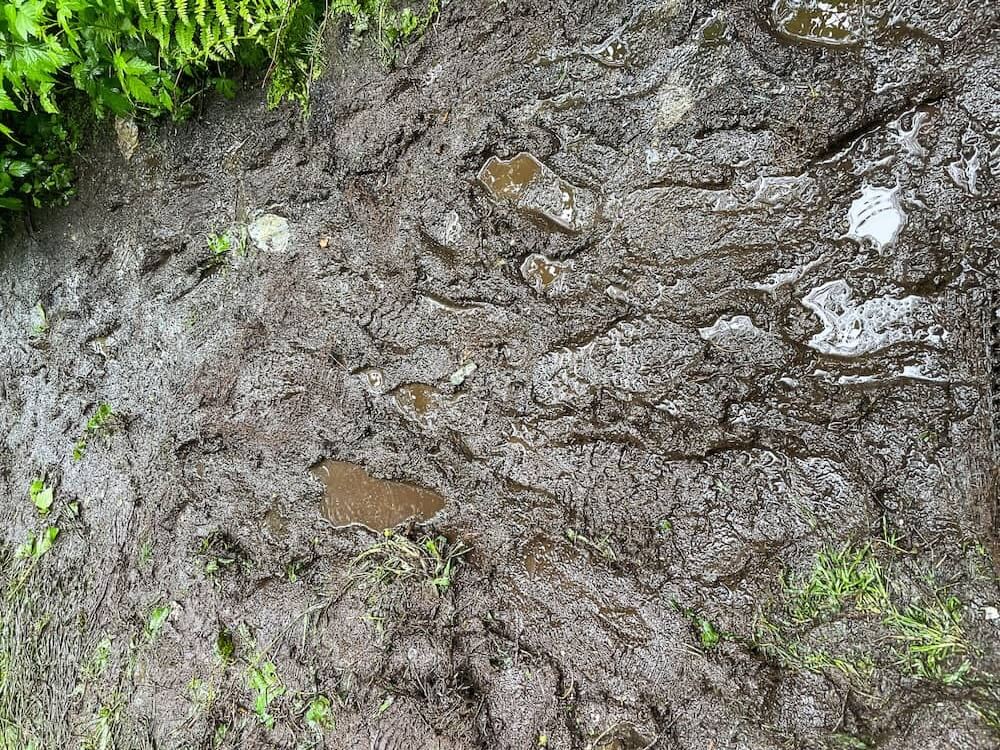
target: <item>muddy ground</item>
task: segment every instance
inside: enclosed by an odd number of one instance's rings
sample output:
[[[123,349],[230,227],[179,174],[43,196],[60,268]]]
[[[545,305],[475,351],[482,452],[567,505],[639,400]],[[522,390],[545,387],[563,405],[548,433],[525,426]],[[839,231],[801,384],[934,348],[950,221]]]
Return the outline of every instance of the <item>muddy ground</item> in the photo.
[[[266,109],[254,88],[233,103],[211,102],[193,121],[145,128],[131,162],[102,133],[86,156],[79,198],[5,241],[0,267],[0,489],[7,592],[0,609],[0,743],[9,748],[806,748],[994,748],[1000,743],[997,424],[1000,81],[996,8],[963,0],[781,5],[731,2],[535,3],[447,2],[434,28],[387,72],[371,49],[332,35],[328,71],[314,86],[311,118]],[[324,519],[321,460],[359,464],[372,476],[437,492],[443,506],[430,520],[400,524],[393,536]],[[887,597],[818,593],[802,617],[803,591],[826,551],[846,550],[880,571]],[[36,477],[53,489],[53,508],[41,518],[28,493]],[[234,240],[217,258],[205,239],[215,232]],[[57,527],[55,544],[15,549]],[[894,612],[928,625],[915,636]]]

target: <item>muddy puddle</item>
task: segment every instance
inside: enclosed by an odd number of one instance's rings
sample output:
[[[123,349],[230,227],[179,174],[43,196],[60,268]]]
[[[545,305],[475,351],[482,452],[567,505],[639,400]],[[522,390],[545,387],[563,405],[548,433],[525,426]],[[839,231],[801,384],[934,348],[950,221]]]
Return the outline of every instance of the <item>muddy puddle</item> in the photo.
[[[359,524],[374,530],[388,529],[410,520],[423,521],[431,518],[444,507],[445,501],[439,494],[412,484],[375,478],[370,475],[364,467],[352,463],[327,459],[310,470],[311,475],[323,484],[324,495],[319,508],[323,516],[337,527]]]
[[[498,202],[511,204],[521,212],[547,223],[557,229],[569,232],[581,232],[590,222],[593,209],[591,196],[557,176],[552,170],[530,153],[522,152],[506,160],[492,156],[482,167],[478,176],[480,182]]]

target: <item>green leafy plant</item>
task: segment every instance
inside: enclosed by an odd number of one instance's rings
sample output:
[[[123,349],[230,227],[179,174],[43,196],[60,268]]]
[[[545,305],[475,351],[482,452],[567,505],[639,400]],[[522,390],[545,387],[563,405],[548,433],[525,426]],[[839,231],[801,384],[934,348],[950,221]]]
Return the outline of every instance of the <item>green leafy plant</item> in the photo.
[[[275,718],[268,712],[272,702],[287,691],[278,678],[275,665],[269,661],[252,663],[247,673],[247,684],[249,689],[254,695],[254,710],[260,723],[269,728],[274,728]]]
[[[184,116],[194,95],[210,87],[230,98],[236,91],[235,71],[241,69],[264,71],[268,84],[267,101],[272,106],[289,99],[307,110],[310,86],[321,70],[321,44],[326,18],[351,18],[356,35],[372,32],[389,61],[398,45],[425,31],[438,9],[438,0],[429,0],[422,14],[407,7],[397,10],[390,0],[239,0],[7,0],[0,15],[0,212],[63,203],[73,194],[73,156],[78,146],[81,114],[88,110],[100,118],[109,114],[127,118],[138,114]]]
[[[113,433],[117,418],[116,414],[107,403],[101,403],[90,418],[86,422],[83,433],[74,445],[73,452],[73,461],[80,461],[86,454],[88,439],[98,436],[107,436]]]
[[[46,485],[45,480],[41,478],[37,478],[30,484],[29,493],[30,499],[41,516],[47,516],[50,512],[54,502],[54,493],[53,488]]]
[[[37,535],[33,532],[29,532],[27,540],[19,546],[16,551],[16,557],[33,561],[37,561],[50,550],[51,550],[59,534],[58,527],[50,526]]]
[[[309,701],[305,716],[305,720],[307,725],[314,730],[319,731],[326,729],[332,729],[334,726],[334,722],[332,710],[332,704],[329,698],[324,695],[316,695]]]
[[[169,604],[164,604],[153,607],[148,616],[145,631],[146,639],[149,643],[156,639],[170,615],[173,607]]]

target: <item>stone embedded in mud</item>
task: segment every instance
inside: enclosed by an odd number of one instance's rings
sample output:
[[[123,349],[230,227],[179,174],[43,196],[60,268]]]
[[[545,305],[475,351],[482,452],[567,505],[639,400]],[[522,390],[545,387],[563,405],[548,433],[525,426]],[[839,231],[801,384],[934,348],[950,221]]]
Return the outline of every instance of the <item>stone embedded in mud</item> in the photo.
[[[478,174],[478,179],[497,201],[508,202],[523,212],[539,217],[565,231],[580,232],[589,225],[593,213],[594,201],[592,196],[558,177],[554,172],[528,152],[520,152],[507,161],[492,156],[483,166]]]
[[[776,0],[771,8],[771,20],[778,34],[794,41],[831,46],[845,46],[857,44],[860,40],[860,33],[863,26],[863,6],[855,0]]]
[[[338,527],[359,524],[375,530],[391,528],[410,519],[426,520],[434,515],[444,507],[444,498],[430,490],[406,483],[373,478],[361,465],[327,459],[311,469],[310,473],[325,485],[324,497],[320,508],[325,518]]]
[[[672,83],[667,83],[660,90],[658,94],[657,124],[661,130],[668,130],[679,124],[693,107],[695,102],[690,90],[684,86]]]
[[[134,119],[124,119],[116,116],[114,123],[117,143],[120,153],[127,162],[131,160],[137,149],[139,144],[139,134],[138,127]]]
[[[288,221],[283,217],[269,213],[265,213],[254,220],[248,227],[248,233],[257,248],[262,251],[284,252],[287,248],[290,240],[290,230]]]
[[[541,293],[551,288],[564,286],[565,280],[565,273],[572,265],[552,260],[542,254],[532,254],[527,257],[520,266],[522,277],[534,288],[536,292]]]
[[[891,188],[866,186],[863,187],[861,196],[853,201],[848,214],[849,229],[846,236],[861,242],[865,239],[871,240],[879,250],[893,244],[906,221],[906,215],[899,202],[899,187]]]

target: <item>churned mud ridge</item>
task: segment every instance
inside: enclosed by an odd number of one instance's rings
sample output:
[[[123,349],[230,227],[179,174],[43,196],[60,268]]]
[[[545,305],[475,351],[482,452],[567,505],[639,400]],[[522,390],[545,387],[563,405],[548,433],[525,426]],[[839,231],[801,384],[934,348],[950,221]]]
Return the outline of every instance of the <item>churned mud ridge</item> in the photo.
[[[315,84],[309,120],[290,110],[265,111],[255,90],[233,103],[211,102],[196,121],[147,129],[131,162],[102,139],[90,152],[78,199],[6,242],[0,264],[0,488],[6,592],[0,607],[0,734],[11,747],[165,748],[885,748],[995,748],[1000,724],[997,268],[1000,96],[995,9],[961,2],[697,3],[675,1],[626,3],[447,2],[432,31],[387,73],[368,51],[331,36],[328,73]],[[342,522],[397,523],[391,534]]]

